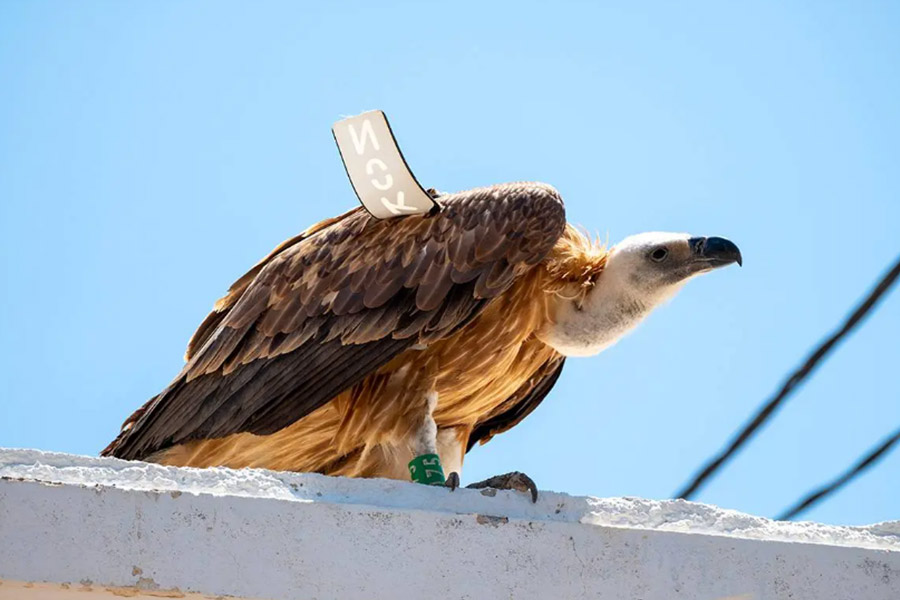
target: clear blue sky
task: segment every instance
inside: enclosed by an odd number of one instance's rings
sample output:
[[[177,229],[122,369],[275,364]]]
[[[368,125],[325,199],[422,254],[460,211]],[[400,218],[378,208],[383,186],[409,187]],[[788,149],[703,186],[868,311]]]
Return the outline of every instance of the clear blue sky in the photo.
[[[696,280],[631,336],[599,357],[573,360],[550,398],[523,425],[469,454],[463,482],[519,468],[544,488],[580,494],[667,497],[732,433],[820,338],[832,329],[900,251],[900,7],[890,2],[619,3],[615,6],[513,3],[378,4],[179,2],[59,2],[0,2],[0,445],[95,454],[115,435],[123,418],[176,375],[188,337],[229,284],[281,240],[356,203],[329,131],[334,119],[377,107],[386,111],[416,176],[425,185],[448,191],[513,180],[543,180],[562,191],[571,220],[615,241],[640,230],[668,230],[729,237],[741,246],[746,264]],[[698,499],[753,513],[770,516],[839,471],[900,423],[900,293],[895,292]],[[806,518],[853,524],[900,518],[900,450]]]

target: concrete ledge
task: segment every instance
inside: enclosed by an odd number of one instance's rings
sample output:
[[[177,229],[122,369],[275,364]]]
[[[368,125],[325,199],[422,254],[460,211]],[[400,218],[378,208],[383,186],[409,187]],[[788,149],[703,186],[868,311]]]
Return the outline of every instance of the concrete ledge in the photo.
[[[357,480],[255,470],[187,469],[25,450],[0,450],[0,598],[182,597],[188,594],[270,599],[439,597],[444,598],[721,598],[900,599],[900,521],[864,527],[836,527],[810,523],[781,523],[696,503],[625,498],[601,499],[544,492],[536,505],[518,493],[500,492],[493,496],[470,490],[446,490],[387,480]]]

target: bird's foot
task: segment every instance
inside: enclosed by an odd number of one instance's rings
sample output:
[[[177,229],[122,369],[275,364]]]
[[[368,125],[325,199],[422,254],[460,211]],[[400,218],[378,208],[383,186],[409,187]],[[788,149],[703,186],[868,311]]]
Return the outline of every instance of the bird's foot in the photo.
[[[472,489],[477,489],[490,488],[504,490],[515,490],[523,492],[529,492],[533,503],[536,503],[538,496],[538,490],[533,480],[522,472],[511,472],[505,474],[492,477],[480,482],[471,484],[465,487]]]
[[[456,489],[460,486],[460,480],[459,476],[457,472],[452,472],[447,475],[444,485],[450,489],[450,491],[454,491]]]

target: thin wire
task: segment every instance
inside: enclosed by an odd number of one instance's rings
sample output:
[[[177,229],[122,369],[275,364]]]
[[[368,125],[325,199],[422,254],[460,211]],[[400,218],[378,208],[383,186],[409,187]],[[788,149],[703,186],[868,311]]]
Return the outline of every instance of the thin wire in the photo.
[[[900,427],[894,433],[885,439],[852,467],[829,483],[813,491],[775,518],[779,520],[789,520],[836,491],[851,481],[874,464],[890,450],[900,439]]]
[[[690,499],[708,479],[718,471],[751,437],[771,416],[782,403],[807,376],[812,373],[819,363],[837,343],[862,320],[900,275],[900,256],[897,261],[872,290],[863,302],[857,307],[840,328],[823,342],[809,356],[802,366],[795,371],[785,382],[778,393],[761,407],[758,411],[731,440],[726,449],[710,460],[695,475],[692,480],[677,493],[677,498]]]

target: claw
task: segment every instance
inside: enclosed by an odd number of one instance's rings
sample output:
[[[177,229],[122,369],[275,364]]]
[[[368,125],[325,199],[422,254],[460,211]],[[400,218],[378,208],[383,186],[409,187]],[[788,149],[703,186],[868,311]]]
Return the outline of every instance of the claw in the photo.
[[[459,476],[457,472],[450,472],[446,478],[444,485],[450,489],[450,491],[454,491],[456,489],[460,486],[460,480]]]
[[[511,472],[505,474],[492,477],[480,482],[471,484],[465,487],[473,489],[490,488],[505,490],[515,490],[523,492],[529,492],[533,503],[537,503],[538,493],[537,487],[532,479],[525,474],[520,472]]]

